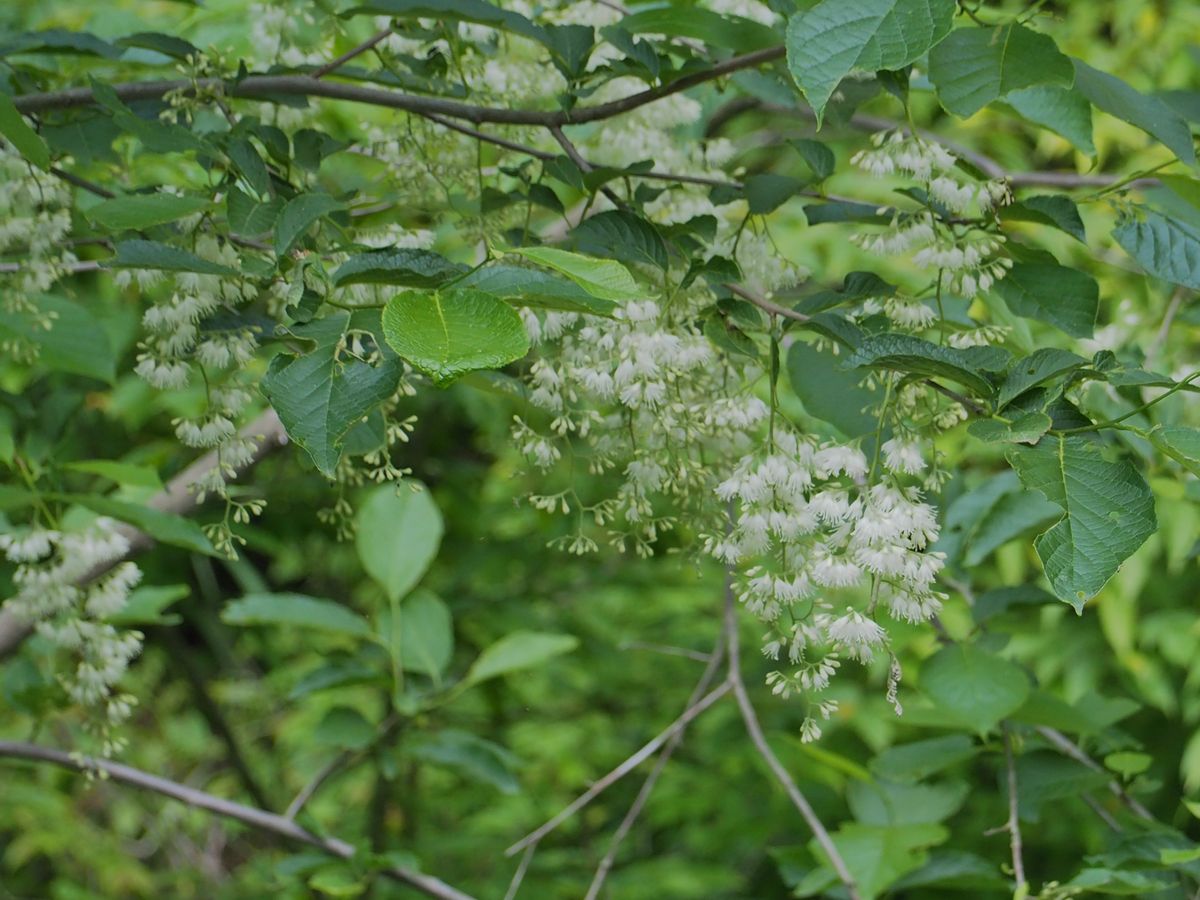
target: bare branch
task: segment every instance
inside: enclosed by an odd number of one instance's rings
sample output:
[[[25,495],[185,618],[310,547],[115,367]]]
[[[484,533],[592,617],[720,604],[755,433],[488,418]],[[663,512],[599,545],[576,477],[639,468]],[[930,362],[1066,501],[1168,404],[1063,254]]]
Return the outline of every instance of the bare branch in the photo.
[[[83,757],[52,748],[21,742],[0,741],[0,757],[24,759],[49,763],[68,769],[84,772],[98,772],[112,780],[167,796],[193,807],[236,820],[255,828],[290,840],[309,845],[338,858],[349,859],[355,856],[357,850],[350,844],[336,838],[325,838],[308,831],[286,817],[234,802],[122,764],[105,760]],[[382,874],[441,900],[475,900],[471,897],[437,878],[400,866],[389,866],[381,870]]]
[[[1058,730],[1044,726],[1039,726],[1035,729],[1061,752],[1094,771],[1105,772],[1104,768],[1077,745]],[[1137,816],[1148,821],[1155,821],[1154,816],[1146,807],[1133,797],[1114,779],[1108,782],[1109,791],[1117,797]]]
[[[727,572],[725,586],[725,612],[729,662],[729,678],[747,733],[756,749],[810,828],[851,900],[862,900],[855,880],[825,827],[791,776],[773,752],[766,740],[757,716],[749,697],[740,670],[740,653],[731,573]]]
[[[319,79],[329,74],[360,55],[370,50],[392,34],[392,28],[388,27],[380,31],[367,40],[310,73],[313,79]]]
[[[540,827],[506,849],[505,854],[511,856],[531,845],[535,844],[611,786],[633,770],[653,754],[676,734],[685,729],[690,722],[730,691],[732,685],[725,681],[683,712],[674,722],[606,775],[597,781],[585,792],[560,812]]]
[[[1012,864],[1016,886],[1014,896],[1025,896],[1028,888],[1023,859],[1022,839],[1019,820],[1018,788],[1011,734],[1006,723],[1003,732],[1009,813],[1005,828],[1009,835]]]
[[[518,866],[510,882],[509,887],[504,896],[504,900],[514,900],[518,892],[523,881],[529,865],[538,845],[535,843],[528,846],[522,856]]]
[[[629,809],[611,838],[609,846],[596,871],[585,898],[591,900],[597,898],[605,880],[614,863],[620,847],[642,812],[659,778],[686,734],[682,729],[667,742]],[[724,623],[717,641],[707,659],[707,666],[688,700],[689,707],[705,694],[723,662],[726,639]]]
[[[163,491],[151,498],[146,505],[150,508],[163,512],[181,515],[191,512],[197,507],[196,497],[190,486],[218,465],[217,452],[213,451],[199,458],[167,483]],[[239,470],[239,475],[256,464],[267,455],[287,443],[287,434],[274,410],[269,409],[239,431],[241,437],[255,442],[255,448],[246,465]],[[129,541],[129,552],[123,557],[101,561],[82,577],[79,583],[86,584],[101,576],[124,559],[150,547],[154,542],[150,536],[127,525],[120,525],[120,529]],[[0,610],[0,659],[12,652],[31,632],[31,628],[9,612]]]

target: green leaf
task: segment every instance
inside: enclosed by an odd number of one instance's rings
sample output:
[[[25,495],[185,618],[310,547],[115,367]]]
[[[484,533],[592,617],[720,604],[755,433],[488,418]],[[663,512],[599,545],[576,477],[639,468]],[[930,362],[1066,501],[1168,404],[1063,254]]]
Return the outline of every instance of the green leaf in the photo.
[[[116,244],[116,255],[104,264],[110,268],[134,268],[170,271],[183,271],[222,276],[236,276],[241,274],[232,268],[203,259],[183,249],[153,241],[136,239],[123,241]]]
[[[276,229],[274,248],[277,256],[284,256],[314,223],[333,212],[342,208],[342,204],[327,194],[319,193],[304,193],[293,198],[282,208]]]
[[[600,260],[552,247],[528,247],[510,251],[541,265],[554,270],[566,276],[594,297],[615,302],[642,298],[647,293],[639,288],[628,270],[618,262],[611,260]]]
[[[870,770],[879,777],[904,781],[918,781],[959,763],[972,759],[979,753],[979,747],[966,734],[956,734],[928,739],[891,747],[883,751],[870,762]]]
[[[809,167],[818,181],[822,181],[833,174],[836,162],[833,152],[826,144],[810,139],[796,139],[788,142],[799,154]]]
[[[791,386],[809,414],[833,425],[849,439],[874,433],[878,424],[878,418],[871,414],[871,409],[881,401],[879,396],[861,385],[862,377],[859,373],[841,368],[841,358],[818,350],[811,344],[796,340],[788,350],[787,369]]]
[[[1096,151],[1093,140],[1092,110],[1090,102],[1076,88],[1066,88],[1054,85],[1038,85],[1010,92],[1005,97],[1005,102],[1026,120],[1059,134],[1087,156],[1096,156]]]
[[[885,781],[851,781],[847,788],[847,803],[853,816],[857,821],[867,825],[883,826],[938,823],[956,813],[968,796],[968,784],[964,781],[953,781],[917,784]]]
[[[1032,822],[1040,821],[1042,807],[1048,802],[1059,799],[1078,797],[1081,793],[1104,786],[1111,777],[1102,771],[1098,772],[1075,760],[1049,750],[1037,750],[1024,753],[1016,760],[1016,777],[1020,818]]]
[[[174,221],[201,212],[210,206],[208,197],[180,196],[164,193],[146,194],[136,194],[104,200],[89,208],[85,214],[93,223],[113,231],[139,230]]]
[[[557,656],[574,650],[578,645],[578,639],[572,635],[522,631],[509,634],[484,649],[466,674],[464,683],[471,685],[515,671],[538,666]]]
[[[1149,275],[1196,290],[1200,290],[1200,229],[1179,219],[1164,215],[1144,207],[1137,207],[1137,216],[1128,215],[1119,220],[1112,234],[1120,246],[1136,260]]]
[[[436,22],[447,21],[458,21],[486,25],[526,37],[544,43],[546,39],[544,30],[524,16],[481,0],[369,0],[342,13],[343,17],[369,13],[404,19],[429,18]]]
[[[1014,606],[1032,606],[1053,603],[1057,600],[1053,595],[1034,585],[1021,585],[1011,587],[999,588],[987,591],[977,597],[976,603],[972,612],[977,622],[983,622],[992,617],[1006,612]]]
[[[346,706],[335,706],[327,712],[321,721],[311,733],[312,742],[318,745],[335,747],[345,750],[358,751],[368,748],[376,737],[377,729],[356,709]]]
[[[937,88],[939,101],[949,112],[962,117],[970,116],[988,104],[1013,92],[1037,85],[1052,85],[1070,89],[1076,76],[1070,58],[1060,52],[1052,38],[1016,24],[991,28],[962,28],[954,31],[931,51],[929,61],[929,78]]]
[[[259,387],[280,416],[290,438],[306,451],[321,472],[331,478],[341,456],[345,437],[351,428],[396,391],[400,375],[400,365],[394,358],[386,357],[375,367],[358,359],[339,359],[339,348],[350,321],[350,313],[340,312],[291,329],[294,336],[315,341],[316,347],[303,355],[278,354],[272,361]]]
[[[1159,425],[1152,429],[1147,436],[1153,445],[1161,452],[1175,460],[1195,474],[1200,474],[1200,429],[1188,426],[1170,425]]]
[[[50,152],[44,140],[30,127],[14,104],[12,98],[7,94],[0,92],[0,134],[13,145],[19,154],[36,166],[44,171],[49,169],[50,161]]]
[[[1092,337],[1099,304],[1099,286],[1093,277],[1081,271],[1045,262],[1016,262],[1004,277],[993,286],[993,291],[998,294],[1015,314],[1051,324],[1073,337]]]
[[[443,675],[452,658],[454,644],[451,612],[444,602],[429,590],[417,589],[398,606],[399,620],[394,619],[393,610],[386,610],[381,618],[392,619],[391,623],[399,625],[399,662],[405,670],[429,676],[439,686]],[[382,634],[389,635],[389,627],[380,628]]]
[[[465,373],[481,369],[496,369],[523,357],[529,350],[529,337],[520,316],[512,307],[496,297],[471,289],[454,289],[441,293],[404,292],[389,300],[383,314],[383,329],[388,344],[413,367],[428,375],[439,385],[445,385]]]
[[[106,622],[122,627],[154,625],[174,625],[182,622],[182,617],[175,615],[163,615],[165,609],[190,595],[191,591],[190,586],[183,584],[162,586],[141,586],[133,591],[120,611],[107,617]]]
[[[911,872],[892,884],[892,889],[903,895],[917,896],[912,889],[929,887],[972,892],[967,896],[985,896],[984,892],[999,893],[1009,889],[1009,884],[994,863],[976,854],[961,851],[945,850],[930,853],[928,862],[919,869]]]
[[[768,48],[777,44],[778,38],[773,29],[756,21],[739,16],[721,14],[693,5],[683,6],[665,6],[624,15],[619,21],[620,27],[631,34],[658,34],[689,38],[716,47],[724,48],[741,53]]]
[[[752,175],[746,178],[744,184],[744,192],[751,214],[764,215],[772,212],[804,188],[804,182],[792,177],[770,173]]]
[[[852,875],[864,900],[871,900],[884,894],[889,886],[902,876],[923,866],[927,859],[925,848],[941,843],[949,837],[948,829],[938,824],[921,824],[890,827],[849,823],[842,826],[830,836],[842,859]],[[824,851],[815,839],[809,845],[814,857],[823,862],[823,866],[801,881],[797,887],[796,896],[830,896],[826,889],[837,883]]]
[[[261,156],[251,141],[245,137],[238,137],[230,140],[225,148],[227,154],[249,186],[260,199],[270,194],[271,186],[270,174]]]
[[[824,0],[815,6],[792,17],[787,27],[786,42],[789,69],[815,112],[819,128],[828,101],[841,81],[854,71],[896,70],[916,62],[950,33],[955,7],[953,0]]]
[[[374,489],[359,509],[356,519],[356,548],[364,569],[385,591],[390,600],[398,601],[410,592],[422,578],[437,554],[443,532],[443,519],[427,488],[418,481],[405,481],[400,486],[384,485]]]
[[[1051,417],[1044,412],[1036,411],[1021,415],[1009,423],[993,419],[982,419],[974,421],[968,426],[968,431],[973,437],[988,443],[1018,443],[1035,444],[1053,425]]]
[[[666,245],[656,228],[644,218],[623,210],[610,210],[585,219],[570,232],[569,239],[578,250],[591,255],[611,257],[624,263],[634,263],[651,265],[666,271],[669,265]]]
[[[592,296],[572,281],[543,271],[517,266],[498,264],[477,269],[457,283],[462,288],[472,288],[502,298],[519,306],[584,313],[602,316],[611,316],[617,307],[617,303]]]
[[[847,367],[893,370],[924,377],[942,377],[951,379],[969,388],[978,395],[991,396],[995,389],[989,374],[1005,370],[1009,357],[1007,352],[995,347],[977,347],[962,349],[937,345],[910,335],[895,333],[868,336],[846,362]]]
[[[1055,520],[1060,513],[1059,508],[1034,491],[1018,491],[1004,494],[988,510],[973,527],[968,537],[963,563],[968,569],[979,565],[1001,546],[1035,528]]]
[[[64,502],[76,503],[87,508],[100,515],[120,520],[132,525],[157,541],[197,553],[216,556],[216,552],[198,524],[193,520],[138,504],[92,494],[66,494],[58,493],[51,496]]]
[[[360,638],[370,638],[372,631],[367,620],[347,607],[335,602],[293,593],[255,593],[227,603],[220,616],[226,624],[238,626],[253,626],[262,625],[295,627]]]
[[[1075,58],[1074,63],[1076,88],[1096,107],[1143,130],[1167,147],[1182,161],[1189,165],[1196,165],[1196,159],[1191,132],[1185,120],[1160,98],[1141,93],[1119,78],[1096,69]]]
[[[45,330],[27,314],[6,309],[0,303],[0,339],[21,338],[38,348],[37,364],[47,369],[91,378],[111,384],[116,380],[117,354],[101,321],[90,309],[76,302],[54,295],[40,295],[34,301],[40,312],[54,316],[51,327]]]
[[[1055,227],[1086,244],[1087,239],[1084,224],[1078,212],[1077,206],[1070,198],[1060,195],[1035,195],[1002,207],[1000,211],[1001,220],[1034,222]]]
[[[1045,382],[1087,365],[1089,361],[1069,351],[1053,348],[1042,348],[1014,363],[1000,386],[996,402],[998,408],[1003,408],[1026,391]]]
[[[163,486],[156,470],[152,467],[110,460],[80,460],[63,464],[64,469],[97,475],[116,483],[155,490],[161,490]]]
[[[519,784],[513,772],[517,760],[510,752],[497,744],[461,730],[446,729],[424,737],[415,742],[408,750],[411,755],[421,760],[454,769],[475,780],[490,785],[505,794],[516,794],[519,790]]]
[[[1153,496],[1141,474],[1127,459],[1112,461],[1105,457],[1102,444],[1092,437],[1077,435],[1048,436],[1033,447],[1012,449],[1007,457],[1026,487],[1039,491],[1064,511],[1061,520],[1034,542],[1055,595],[1081,612],[1084,604],[1102,588],[1124,561],[1157,529]]]
[[[1143,753],[1124,751],[1108,754],[1104,759],[1105,767],[1127,779],[1143,773],[1148,770],[1153,762],[1153,756]]]
[[[253,197],[236,187],[230,187],[226,202],[227,215],[230,227],[234,233],[245,235],[257,235],[272,231],[284,206],[283,198],[276,196],[263,201]]]
[[[182,62],[186,61],[189,56],[198,56],[201,52],[196,46],[187,41],[177,37],[157,32],[140,32],[118,39],[114,42],[116,46],[126,48],[135,48],[152,50],[163,55]]]
[[[920,675],[920,687],[939,709],[973,730],[982,733],[989,731],[1002,719],[1022,706],[1030,692],[1030,679],[1020,667],[971,645],[946,646],[923,666]]]
[[[354,284],[384,284],[418,288],[436,287],[469,271],[466,266],[451,261],[433,251],[411,248],[396,248],[388,250],[382,250],[351,257],[334,272],[332,280],[336,288]]]

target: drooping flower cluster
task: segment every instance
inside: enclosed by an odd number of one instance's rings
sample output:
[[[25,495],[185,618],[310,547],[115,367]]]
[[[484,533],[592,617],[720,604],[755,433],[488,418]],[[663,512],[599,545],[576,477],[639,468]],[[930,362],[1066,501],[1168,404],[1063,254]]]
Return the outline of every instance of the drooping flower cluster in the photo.
[[[860,151],[851,158],[854,165],[877,177],[901,174],[916,181],[925,195],[925,208],[915,213],[894,212],[886,231],[857,234],[854,239],[864,250],[881,255],[911,255],[913,264],[936,273],[939,288],[970,299],[1003,278],[1013,261],[997,255],[1006,240],[997,230],[983,228],[973,221],[1012,201],[1010,188],[1005,180],[974,181],[958,168],[956,156],[940,144],[898,130],[874,134],[871,148]]]
[[[74,658],[73,669],[59,677],[68,695],[79,707],[97,714],[90,724],[101,738],[103,755],[118,753],[123,743],[113,730],[129,717],[136,699],[116,688],[131,661],[140,653],[143,637],[140,632],[120,629],[107,621],[125,607],[129,594],[141,579],[141,569],[133,562],[119,562],[98,579],[87,582],[92,573],[123,557],[129,550],[128,541],[111,520],[100,518],[83,531],[65,532],[37,526],[0,536],[0,548],[16,567],[12,578],[17,590],[2,606]]]
[[[47,291],[61,278],[70,272],[77,259],[67,239],[71,226],[71,194],[69,186],[57,179],[41,174],[7,144],[0,142],[0,258],[16,260],[0,268],[0,307],[6,312],[30,318],[37,330],[46,331],[53,327],[54,314],[39,307],[36,296]],[[8,331],[0,341],[0,353],[27,361],[37,356],[37,345]]]
[[[888,634],[875,619],[882,608],[894,618],[910,622],[925,622],[939,611],[943,595],[934,590],[934,580],[943,564],[942,555],[928,550],[939,534],[935,511],[924,501],[918,488],[904,485],[904,476],[921,471],[925,464],[911,444],[891,440],[883,449],[883,472],[874,472],[861,450],[851,445],[823,444],[785,430],[775,436],[773,450],[746,457],[717,488],[717,495],[735,508],[729,533],[708,538],[707,550],[737,572],[735,588],[739,601],[768,627],[763,652],[772,659],[785,658],[789,666],[769,674],[768,681],[778,695],[803,694],[813,703],[801,734],[808,741],[821,735],[814,712],[827,719],[837,704],[819,698],[845,658],[868,664],[877,653],[887,652]],[[900,676],[894,658],[888,693]]]

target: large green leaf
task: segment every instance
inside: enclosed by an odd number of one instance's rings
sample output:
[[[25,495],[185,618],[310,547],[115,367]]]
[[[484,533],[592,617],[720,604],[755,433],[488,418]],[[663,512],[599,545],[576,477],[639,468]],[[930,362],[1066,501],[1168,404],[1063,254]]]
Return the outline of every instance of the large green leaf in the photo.
[[[695,5],[670,5],[641,11],[623,16],[619,21],[620,28],[632,34],[659,34],[690,38],[712,46],[725,48],[738,52],[746,52],[774,46],[779,40],[773,29],[758,22],[738,16],[723,15]]]
[[[940,824],[908,824],[900,826],[879,826],[851,822],[843,825],[829,836],[857,884],[859,895],[865,900],[872,900],[886,893],[889,886],[902,876],[921,867],[927,860],[926,848],[943,842],[950,836],[948,830]],[[814,857],[825,864],[813,871],[796,886],[796,896],[833,896],[829,892],[837,883],[824,851],[815,839],[809,845]]]
[[[1155,96],[1143,94],[1116,76],[1100,71],[1077,59],[1074,62],[1076,88],[1096,107],[1143,130],[1169,148],[1182,161],[1190,165],[1197,164],[1191,132],[1185,120],[1164,101]]]
[[[873,433],[878,425],[878,417],[871,414],[871,408],[879,404],[881,397],[861,385],[862,374],[840,368],[840,358],[830,353],[817,350],[812,344],[796,341],[787,352],[787,368],[790,384],[809,414],[833,425],[847,437],[854,438]]]
[[[50,163],[50,152],[44,140],[31,128],[17,109],[9,95],[0,91],[0,135],[10,142],[23,157],[41,169],[48,170]]]
[[[1061,195],[1036,195],[1027,197],[1003,207],[999,212],[1002,220],[1034,222],[1055,227],[1086,244],[1087,240],[1084,224],[1079,214],[1077,205],[1068,197]]]
[[[955,734],[889,747],[870,761],[870,769],[876,776],[898,781],[917,781],[957,764],[971,759],[978,754],[980,748],[966,734]]]
[[[991,396],[994,392],[993,380],[988,374],[1002,372],[1007,366],[1009,354],[999,348],[991,347],[955,348],[938,345],[910,335],[895,333],[888,333],[867,337],[845,363],[849,367],[884,369],[926,377],[942,377],[951,379],[983,396]]]
[[[1004,277],[994,285],[993,290],[1002,297],[1013,313],[1046,322],[1074,337],[1092,337],[1099,303],[1099,287],[1095,279],[1084,272],[1047,262],[1017,262]]]
[[[135,239],[120,242],[115,247],[116,255],[104,264],[111,268],[134,268],[170,271],[182,271],[224,276],[238,276],[238,272],[232,268],[206,260],[180,248],[154,241]]]
[[[339,357],[341,342],[350,321],[350,313],[340,312],[291,329],[295,336],[316,342],[313,350],[298,356],[280,354],[274,358],[261,382],[261,389],[278,413],[291,439],[307,452],[322,473],[331,478],[341,455],[345,436],[352,427],[396,390],[400,375],[400,365],[394,358],[386,357],[377,365]]]
[[[519,314],[508,304],[494,296],[471,289],[457,289],[440,293],[404,292],[389,300],[383,314],[383,329],[388,344],[412,366],[428,375],[440,386],[470,371],[499,368],[524,356],[529,350],[529,337]]]
[[[570,242],[581,251],[594,256],[604,256],[630,263],[648,264],[666,270],[669,264],[666,245],[655,227],[645,219],[625,210],[610,210],[584,219],[569,235]]]
[[[0,339],[21,338],[38,348],[38,364],[48,369],[87,377],[110,383],[116,379],[117,356],[101,320],[90,310],[81,304],[53,295],[42,295],[33,300],[39,310],[54,317],[49,329],[44,329],[27,314],[7,310],[0,303]]]
[[[356,546],[359,557],[367,573],[382,586],[390,599],[396,601],[407,595],[423,576],[437,554],[443,531],[442,516],[426,487],[415,481],[403,483],[399,486],[383,485],[375,489],[361,506],[357,515]]]
[[[368,13],[403,19],[429,18],[436,22],[445,21],[467,22],[490,26],[542,42],[547,39],[543,29],[521,14],[507,10],[484,0],[367,0],[342,13],[346,16]]]
[[[556,248],[550,247],[529,247],[510,251],[541,265],[559,272],[577,284],[593,297],[616,302],[641,298],[647,294],[637,286],[629,271],[617,261],[596,259]]]
[[[424,761],[452,768],[473,779],[491,785],[506,794],[515,794],[519,789],[519,784],[513,772],[517,760],[511,753],[497,744],[461,730],[447,729],[418,739],[407,749],[413,756]]]
[[[1200,229],[1179,219],[1140,206],[1137,210],[1139,215],[1129,215],[1120,220],[1113,232],[1113,237],[1150,275],[1196,290],[1200,290]]]
[[[1063,510],[1063,518],[1034,542],[1055,595],[1081,612],[1084,604],[1100,590],[1124,562],[1157,528],[1153,496],[1143,477],[1127,459],[1109,460],[1100,441],[1087,435],[1049,435],[1033,447],[1013,448],[1007,458],[1027,487],[1039,491]]]
[[[578,644],[578,639],[571,635],[520,631],[508,634],[485,649],[474,662],[465,677],[465,683],[474,684],[519,670],[539,666],[554,657],[574,650]]]
[[[881,826],[937,823],[956,813],[967,797],[968,785],[964,780],[920,784],[886,781],[851,781],[847,789],[847,803],[854,818],[863,824]]]
[[[433,593],[424,589],[417,589],[401,602],[382,609],[377,618],[376,630],[380,640],[392,658],[394,669],[417,673],[430,678],[440,688],[445,670],[451,660],[454,644],[451,612],[445,603]]]
[[[258,200],[236,187],[230,187],[226,202],[227,215],[230,227],[236,234],[249,235],[262,234],[273,230],[284,205],[284,200],[278,196],[263,200]]]
[[[466,266],[451,261],[432,251],[410,248],[397,248],[389,250],[382,250],[351,257],[336,270],[331,279],[336,287],[364,283],[371,284],[384,284],[421,288],[436,287],[468,271]]]
[[[1030,693],[1030,681],[1025,672],[1016,665],[970,645],[946,646],[922,666],[920,677],[920,687],[939,709],[963,725],[981,733],[991,730],[1000,720],[1021,707]]]
[[[329,214],[342,208],[342,204],[327,194],[319,193],[304,193],[292,198],[282,209],[277,223],[274,244],[276,255],[281,256],[287,253],[312,225]]]
[[[518,266],[499,264],[480,268],[463,278],[459,285],[464,288],[472,288],[497,296],[521,306],[610,316],[617,307],[616,303],[593,296],[571,280],[539,270]]]
[[[1092,111],[1090,102],[1076,88],[1066,88],[1055,85],[1038,85],[1010,92],[1005,97],[1005,102],[1025,119],[1050,130],[1065,138],[1086,155],[1094,156],[1096,152],[1093,140]]]
[[[181,196],[165,193],[135,194],[104,200],[86,210],[87,217],[96,224],[113,231],[139,230],[171,222],[202,211],[210,205],[209,198],[192,196]]]
[[[226,605],[220,616],[226,624],[242,626],[267,625],[304,628],[367,639],[372,635],[370,625],[362,616],[347,607],[335,602],[293,593],[259,593],[247,595]]]
[[[1035,491],[1015,491],[1003,495],[979,520],[969,534],[963,564],[969,568],[979,565],[1001,546],[1035,528],[1055,520],[1060,513],[1059,508]]]
[[[1002,408],[1029,389],[1064,374],[1088,364],[1088,360],[1068,351],[1056,348],[1042,348],[1029,355],[1014,362],[1000,386],[997,398],[997,407]]]
[[[951,113],[965,117],[971,115],[988,104],[1013,92],[1037,85],[1051,85],[1070,88],[1076,76],[1070,59],[1059,51],[1052,38],[1016,24],[991,28],[962,28],[953,32],[932,50],[929,61],[929,77],[937,88],[940,102]]]
[[[914,63],[949,34],[955,10],[954,0],[824,0],[811,9],[797,14],[789,22],[786,38],[789,69],[816,114],[818,127],[822,121],[825,107],[840,82],[851,73],[857,71],[897,70]]]

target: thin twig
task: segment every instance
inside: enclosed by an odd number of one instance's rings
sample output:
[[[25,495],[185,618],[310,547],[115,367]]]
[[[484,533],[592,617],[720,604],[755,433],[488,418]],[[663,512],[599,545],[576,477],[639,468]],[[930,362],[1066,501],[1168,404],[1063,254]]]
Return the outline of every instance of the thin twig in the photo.
[[[97,184],[68,171],[52,166],[49,171],[58,178],[95,195],[107,199],[115,198],[116,194]]]
[[[1105,772],[1104,768],[1077,745],[1058,730],[1045,726],[1037,726],[1036,730],[1061,752],[1094,771]],[[1135,798],[1130,795],[1116,780],[1110,780],[1108,784],[1109,790],[1117,797],[1137,816],[1148,821],[1154,821],[1154,815]]]
[[[1090,793],[1084,792],[1081,796],[1083,800],[1110,829],[1115,832],[1119,832],[1123,831],[1122,827],[1116,820]]]
[[[198,459],[169,481],[162,491],[145,503],[150,509],[178,515],[189,513],[197,507],[197,495],[191,490],[193,485],[219,464],[217,452],[211,451]],[[268,409],[239,432],[240,437],[251,441],[254,448],[249,458],[236,474],[242,474],[271,452],[287,443],[286,431],[274,410]],[[81,577],[79,584],[89,583],[102,575],[124,559],[151,546],[153,542],[152,536],[122,524],[119,528],[129,541],[129,550],[124,556],[101,561]],[[31,628],[11,613],[0,609],[0,660],[12,652],[31,632]]]
[[[528,846],[523,854],[516,870],[511,880],[503,900],[514,900],[519,890],[533,856],[537,848],[537,843]]]
[[[355,754],[351,751],[342,751],[321,768],[313,777],[297,794],[289,804],[284,813],[284,817],[289,820],[294,820],[301,810],[327,780],[344,767]]]
[[[309,73],[313,79],[319,79],[341,67],[341,66],[373,48],[392,34],[392,28],[388,27],[380,31],[367,40],[326,64]]]
[[[745,686],[740,669],[740,653],[731,574],[727,572],[725,582],[725,616],[729,663],[729,678],[747,733],[756,749],[805,820],[851,900],[862,900],[855,881],[827,830],[798,786],[771,749],[767,742]]]
[[[1016,886],[1015,896],[1025,896],[1028,888],[1024,865],[1022,841],[1019,819],[1018,786],[1010,729],[1005,724],[1003,731],[1008,801],[1008,818],[1004,829],[1009,833],[1012,864]]]
[[[64,768],[82,772],[96,772],[115,781],[167,796],[193,807],[234,819],[257,829],[312,846],[335,857],[348,860],[356,855],[355,846],[336,838],[326,838],[313,833],[282,816],[231,801],[119,763],[87,757],[29,743],[0,741],[0,757],[15,758],[50,763]],[[474,900],[470,896],[434,877],[397,865],[391,865],[380,870],[382,874],[442,900]]]
[[[595,873],[584,900],[595,900],[615,860],[620,847],[642,812],[657,782],[685,735],[685,730],[680,730],[664,746],[653,768],[645,780],[636,797],[611,839],[608,848]],[[724,658],[725,634],[723,625],[716,643],[708,656],[707,665],[688,700],[689,707],[706,692],[719,670]]]
[[[684,711],[673,723],[594,784],[569,805],[540,827],[506,849],[505,854],[510,856],[539,841],[607,789],[633,770],[653,754],[677,733],[683,730],[693,720],[729,692],[732,686],[727,680]]]

